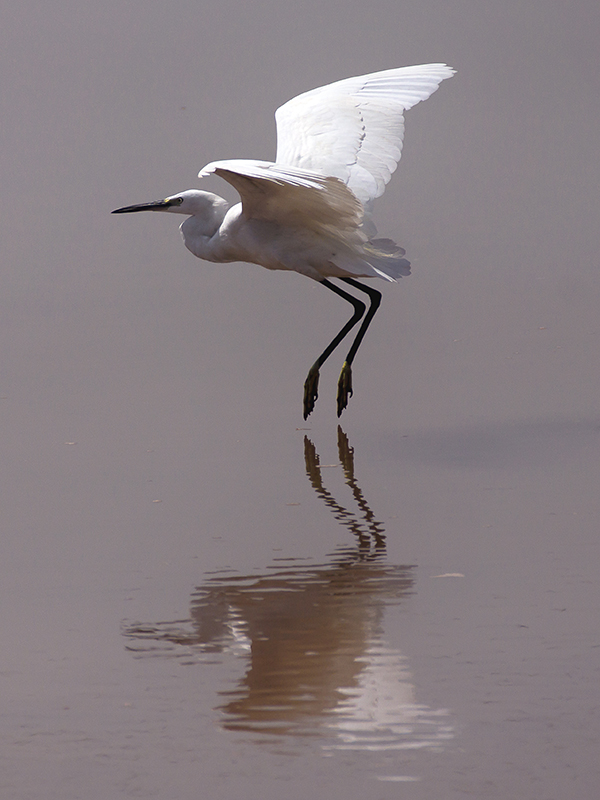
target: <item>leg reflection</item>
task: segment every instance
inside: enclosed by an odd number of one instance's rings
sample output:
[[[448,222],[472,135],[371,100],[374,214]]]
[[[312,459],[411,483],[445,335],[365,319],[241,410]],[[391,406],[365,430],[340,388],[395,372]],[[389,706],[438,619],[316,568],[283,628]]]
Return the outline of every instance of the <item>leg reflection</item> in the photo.
[[[361,490],[356,481],[354,471],[354,452],[344,431],[338,425],[338,450],[340,462],[344,470],[345,482],[350,488],[357,505],[362,513],[362,519],[339,503],[325,487],[323,483],[319,456],[313,443],[306,435],[304,439],[304,451],[306,471],[312,486],[317,494],[332,511],[336,519],[349,530],[356,537],[360,554],[365,555],[371,553],[381,555],[385,548],[385,540],[383,524],[377,521]]]

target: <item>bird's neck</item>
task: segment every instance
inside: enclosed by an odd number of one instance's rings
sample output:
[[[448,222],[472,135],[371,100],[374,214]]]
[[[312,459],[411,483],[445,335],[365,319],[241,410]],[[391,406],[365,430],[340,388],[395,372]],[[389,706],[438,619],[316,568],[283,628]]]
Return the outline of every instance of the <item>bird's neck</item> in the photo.
[[[210,242],[221,226],[228,209],[228,205],[224,204],[212,208],[210,214],[203,213],[202,216],[191,216],[183,222],[180,228],[186,246],[196,257],[207,260],[213,260],[212,253],[215,245]]]

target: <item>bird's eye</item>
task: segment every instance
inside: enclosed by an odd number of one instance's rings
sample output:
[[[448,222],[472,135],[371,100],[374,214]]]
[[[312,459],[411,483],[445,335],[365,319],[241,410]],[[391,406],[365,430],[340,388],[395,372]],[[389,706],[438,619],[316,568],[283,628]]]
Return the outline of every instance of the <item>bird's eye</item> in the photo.
[[[184,199],[183,197],[180,197],[176,198],[176,202],[179,206],[180,205],[183,203]]]

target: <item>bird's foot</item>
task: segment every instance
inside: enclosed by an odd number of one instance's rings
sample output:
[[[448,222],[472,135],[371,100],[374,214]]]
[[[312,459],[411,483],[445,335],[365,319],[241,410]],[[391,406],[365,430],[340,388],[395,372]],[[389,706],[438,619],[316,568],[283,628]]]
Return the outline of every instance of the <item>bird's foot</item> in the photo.
[[[304,415],[304,420],[306,420],[314,408],[318,395],[319,369],[315,364],[310,369],[304,385],[304,399],[303,403]]]
[[[349,397],[353,395],[352,384],[352,372],[350,364],[348,362],[344,362],[338,383],[337,402],[337,416],[340,417],[343,411],[347,406]]]

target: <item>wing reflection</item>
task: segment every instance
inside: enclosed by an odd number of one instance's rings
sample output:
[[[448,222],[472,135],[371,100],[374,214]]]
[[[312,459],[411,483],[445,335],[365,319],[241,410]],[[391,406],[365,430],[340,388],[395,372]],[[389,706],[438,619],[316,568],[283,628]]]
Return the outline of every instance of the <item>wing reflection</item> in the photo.
[[[453,735],[443,710],[435,711],[416,703],[415,692],[402,654],[386,644],[381,631],[385,606],[400,602],[412,591],[414,566],[386,564],[384,526],[377,521],[355,479],[353,452],[342,429],[338,427],[338,447],[345,478],[359,511],[358,515],[339,503],[324,485],[319,457],[311,440],[304,437],[306,471],[313,488],[341,524],[354,534],[355,544],[336,549],[323,564],[301,559],[278,559],[261,574],[241,575],[229,570],[210,575],[193,594],[189,622],[129,626],[124,635],[138,643],[130,648],[141,654],[161,654],[203,660],[235,656],[247,659],[247,671],[235,686],[220,692],[221,725],[226,729],[273,735],[320,736],[323,747],[380,750],[436,746]]]

